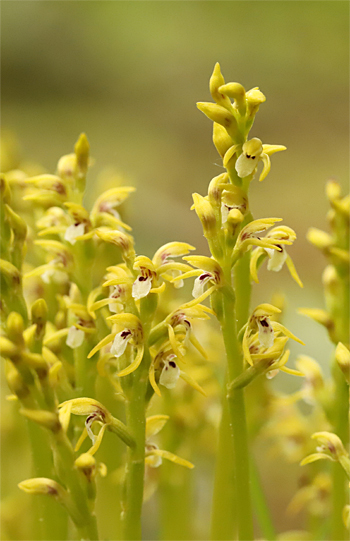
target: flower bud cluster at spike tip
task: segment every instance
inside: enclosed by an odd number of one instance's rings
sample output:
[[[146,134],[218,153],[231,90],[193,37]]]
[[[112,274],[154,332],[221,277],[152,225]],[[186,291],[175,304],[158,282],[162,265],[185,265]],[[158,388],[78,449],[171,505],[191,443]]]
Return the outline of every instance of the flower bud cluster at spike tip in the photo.
[[[263,93],[256,87],[246,92],[245,88],[241,84],[236,82],[226,84],[218,63],[217,62],[210,80],[210,92],[215,103],[203,102],[197,103],[197,107],[214,123],[213,130],[213,141],[216,148],[223,160],[224,167],[226,167],[233,184],[241,185],[243,179],[249,181],[254,177],[259,162],[263,162],[263,168],[259,180],[263,180],[271,170],[270,155],[278,151],[285,150],[285,146],[262,144],[259,138],[248,139],[248,135],[259,107],[266,99]]]

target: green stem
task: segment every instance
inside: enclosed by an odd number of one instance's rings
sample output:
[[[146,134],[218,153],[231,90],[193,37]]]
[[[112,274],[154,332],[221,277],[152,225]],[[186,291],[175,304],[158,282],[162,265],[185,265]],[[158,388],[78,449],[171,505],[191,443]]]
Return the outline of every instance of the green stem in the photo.
[[[83,538],[93,541],[98,540],[98,535],[96,517],[90,511],[86,492],[82,486],[79,474],[74,465],[74,453],[70,443],[67,437],[61,429],[59,432],[52,434],[52,445],[54,453],[54,459],[56,468],[60,479],[68,488],[72,498],[73,502],[77,509],[81,518],[81,523],[76,523],[76,527],[81,530],[84,534]]]
[[[67,539],[67,514],[53,499],[46,497],[34,498],[33,504],[35,511],[34,519],[35,533],[33,531],[33,539],[40,539],[44,541],[61,540]],[[34,477],[54,477],[53,472],[52,453],[48,441],[47,435],[43,428],[28,420],[28,429],[32,455],[33,471]]]
[[[144,375],[142,370],[142,376],[137,380],[137,371],[134,375],[134,380],[133,385],[126,402],[126,411],[127,425],[136,443],[135,447],[128,447],[127,456],[125,490],[122,514],[123,536],[123,540],[141,540],[142,536],[141,529],[141,519],[143,498],[144,478],[145,442],[145,395],[147,380],[145,381]]]
[[[261,482],[257,466],[253,456],[250,463],[251,470],[252,490],[253,506],[258,519],[259,525],[264,539],[268,541],[276,541],[276,534],[264,493],[262,489]]]
[[[250,487],[249,458],[248,437],[246,419],[244,396],[244,389],[234,389],[227,398],[229,415],[231,428],[233,435],[233,447],[234,451],[233,455],[235,487],[236,493],[236,515],[238,523],[238,534],[239,540],[249,541],[254,539]],[[243,359],[237,338],[236,316],[234,302],[226,297],[224,297],[223,304],[223,319],[221,323],[227,358],[229,381],[232,381],[242,373],[243,369]],[[225,272],[227,281],[230,281],[230,270]]]
[[[176,468],[170,461],[164,461],[159,471],[160,478],[159,487],[160,529],[159,539],[166,541],[176,540],[179,541],[193,539],[193,517],[194,505],[192,481],[193,481],[193,472],[186,468]],[[182,430],[176,423],[169,422],[161,432],[162,436],[161,445],[163,449],[170,449],[177,454],[179,447],[187,444],[188,448],[193,443],[195,446],[197,442],[196,432],[187,432],[186,428]],[[173,393],[167,390],[162,392],[164,399],[164,413],[168,415],[172,420],[176,415],[176,404],[173,400]],[[187,441],[191,438],[190,442]]]
[[[233,438],[229,423],[228,406],[226,397],[224,397],[222,408],[222,417],[220,422],[218,446],[216,463],[213,495],[211,521],[211,538],[213,541],[218,540],[231,540],[235,529],[235,516],[231,509],[235,507],[234,474],[232,466],[233,446]]]

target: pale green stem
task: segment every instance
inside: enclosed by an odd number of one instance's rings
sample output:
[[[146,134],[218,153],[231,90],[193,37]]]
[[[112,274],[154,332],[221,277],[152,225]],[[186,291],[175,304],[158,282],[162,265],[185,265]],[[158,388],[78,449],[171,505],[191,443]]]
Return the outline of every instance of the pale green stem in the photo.
[[[54,453],[54,461],[59,477],[68,488],[75,506],[81,518],[81,524],[76,522],[76,527],[84,534],[83,538],[92,541],[98,540],[97,524],[95,515],[90,512],[86,491],[83,488],[79,474],[74,465],[75,456],[71,445],[67,437],[61,429],[59,432],[52,434],[52,445]]]
[[[59,540],[63,540],[67,539],[67,514],[65,510],[61,508],[59,504],[50,498],[46,497],[33,498],[33,505],[35,510],[34,521],[35,519],[33,538],[44,541]],[[34,477],[53,477],[53,472],[52,455],[46,432],[38,425],[28,420],[28,427],[32,456],[33,471]]]
[[[261,529],[261,533],[263,537],[266,541],[276,541],[276,534],[272,520],[270,515],[270,511],[266,501],[265,495],[263,491],[259,474],[255,461],[252,455],[250,465],[251,469],[252,489],[252,496],[254,509],[256,513],[259,525]]]
[[[193,471],[183,467],[176,466],[172,463],[168,461],[164,461],[159,471],[160,477],[160,482],[158,490],[158,494],[160,511],[160,534],[159,538],[165,541],[176,540],[180,541],[193,539],[193,518],[195,506],[192,489]],[[179,446],[184,443],[177,426],[170,421],[161,432],[162,437],[161,444],[163,449],[170,449],[176,453]],[[166,390],[161,392],[164,398],[164,413],[168,415],[173,419],[176,404],[174,404],[172,392]],[[188,441],[191,436],[191,443],[196,447],[197,440],[196,433],[191,432],[191,434],[184,435]]]
[[[131,390],[127,397],[126,406],[126,414],[127,426],[135,441],[135,446],[127,448],[127,457],[125,490],[122,514],[123,540],[141,540],[142,536],[141,523],[144,484],[145,436],[145,396],[148,379],[148,370],[141,370],[135,372]]]
[[[233,444],[234,452],[233,456],[234,466],[234,475],[236,495],[236,515],[238,523],[238,539],[248,541],[254,539],[254,535],[251,502],[251,490],[249,468],[249,454],[244,395],[244,389],[235,389],[227,396],[230,424],[233,435]],[[226,297],[223,298],[223,317],[221,324],[226,352],[228,369],[229,381],[232,381],[242,373],[243,369],[243,359],[237,338],[237,332],[235,308],[234,302]],[[230,283],[230,277],[231,271],[229,267],[225,273],[226,280]]]
[[[228,406],[226,398],[224,396],[222,407],[222,415],[220,423],[217,455],[215,472],[211,518],[211,538],[213,541],[218,540],[231,540],[236,527],[235,515],[232,511],[236,506],[235,501],[234,480],[233,463],[232,459],[233,453],[233,438],[229,423]]]

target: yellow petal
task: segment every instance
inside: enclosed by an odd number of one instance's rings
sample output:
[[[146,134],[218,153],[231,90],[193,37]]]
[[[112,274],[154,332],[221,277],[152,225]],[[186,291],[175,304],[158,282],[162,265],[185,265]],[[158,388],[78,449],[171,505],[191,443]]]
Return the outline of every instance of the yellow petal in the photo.
[[[190,340],[193,345],[206,360],[208,359],[207,353],[206,352],[193,333],[190,333]]]
[[[269,172],[271,168],[271,164],[269,156],[265,153],[263,152],[261,156],[261,160],[263,161],[263,169],[261,174],[259,178],[259,181],[263,181],[265,179]]]
[[[156,455],[173,462],[176,464],[181,465],[190,469],[194,468],[194,465],[188,461],[179,457],[176,455],[168,451],[157,449],[155,449],[148,453],[148,455]]]
[[[82,444],[88,436],[87,430],[85,426],[84,429],[76,444],[74,451],[77,452],[80,448]]]
[[[149,380],[152,387],[157,395],[161,397],[161,392],[155,380],[155,371],[154,362],[152,362],[149,371]]]
[[[247,324],[247,326],[244,333],[242,343],[242,347],[245,360],[252,366],[253,366],[253,362],[251,357],[248,344],[248,339],[249,327]]]
[[[155,416],[151,416],[146,419],[146,440],[159,433],[165,425],[167,421],[171,418],[167,415],[153,415]]]
[[[129,366],[118,373],[118,377],[122,377],[128,375],[137,369],[138,367],[141,363],[143,357],[144,347],[143,345],[140,345],[137,350],[137,353],[135,359]]]
[[[43,344],[46,346],[52,342],[65,336],[68,335],[69,329],[70,328],[67,328],[63,329],[58,330],[60,331],[55,332],[44,339]]]
[[[207,396],[207,395],[203,388],[188,374],[182,371],[180,371],[180,376],[183,380],[196,390],[198,391],[205,396]]]
[[[106,424],[104,424],[100,430],[95,442],[93,446],[88,450],[88,454],[93,455],[96,453],[99,448],[102,441],[103,436],[106,429],[108,425]]]
[[[97,352],[105,346],[107,345],[114,340],[115,336],[115,333],[112,333],[108,335],[97,344],[90,352],[87,357],[89,359]]]
[[[272,321],[271,324],[274,329],[274,330],[278,330],[290,338],[303,345],[305,345],[305,343],[301,340],[298,338],[279,322]]]
[[[150,293],[160,294],[161,293],[165,291],[166,285],[164,281],[161,285],[161,286],[155,288],[151,288]]]
[[[333,460],[329,455],[321,453],[314,453],[303,459],[300,463],[301,466],[314,462],[321,459],[327,459],[333,461]]]
[[[287,266],[292,277],[301,288],[303,288],[303,284],[298,275],[293,262],[290,256],[288,254],[286,261]]]

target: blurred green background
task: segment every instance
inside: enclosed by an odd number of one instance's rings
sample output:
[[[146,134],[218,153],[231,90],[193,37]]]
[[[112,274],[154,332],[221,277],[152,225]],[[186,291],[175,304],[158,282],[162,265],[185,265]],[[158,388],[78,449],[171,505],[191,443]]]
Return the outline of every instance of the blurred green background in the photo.
[[[322,256],[305,241],[305,233],[310,226],[324,228],[327,205],[324,190],[326,180],[333,176],[346,188],[349,171],[349,3],[344,1],[20,1],[1,1],[2,21],[2,129],[4,135],[13,134],[21,147],[13,152],[28,160],[41,163],[49,172],[54,172],[58,158],[71,151],[80,131],[87,133],[96,162],[89,175],[88,198],[90,202],[104,187],[95,181],[106,166],[112,167],[138,190],[129,202],[127,220],[133,227],[138,252],[151,256],[158,246],[172,240],[187,241],[196,246],[199,253],[208,253],[198,220],[190,209],[192,191],[205,195],[210,179],[221,172],[220,160],[211,141],[211,122],[195,108],[196,101],[211,101],[208,83],[215,62],[219,61],[226,81],[239,81],[248,89],[258,85],[268,98],[258,114],[251,134],[266,142],[286,145],[289,151],[273,156],[271,173],[261,185],[255,180],[251,190],[251,207],[255,217],[278,216],[297,231],[298,241],[290,251],[305,286],[301,291],[284,270],[278,275],[261,270],[260,285],[255,288],[254,302],[269,301],[274,290],[284,290],[288,300],[286,324],[307,343],[302,352],[314,356],[326,367],[331,349],[324,331],[294,312],[298,306],[323,306],[321,280],[324,263]],[[285,391],[289,383],[282,376],[277,384]],[[298,344],[292,352],[302,351]]]

